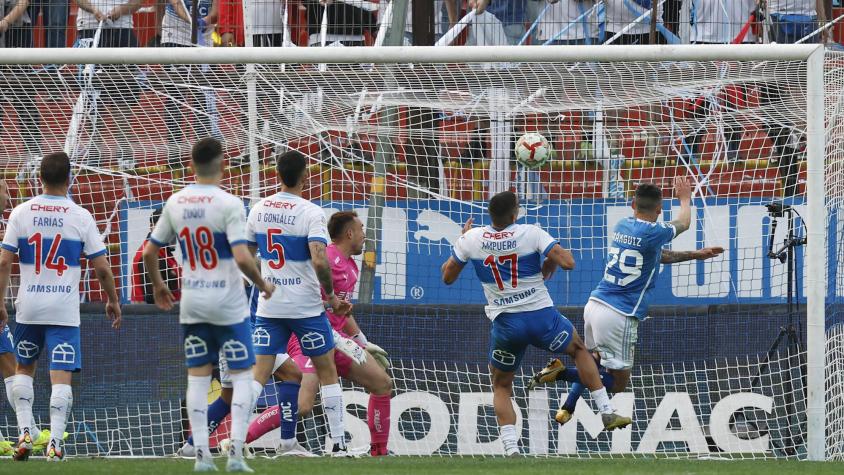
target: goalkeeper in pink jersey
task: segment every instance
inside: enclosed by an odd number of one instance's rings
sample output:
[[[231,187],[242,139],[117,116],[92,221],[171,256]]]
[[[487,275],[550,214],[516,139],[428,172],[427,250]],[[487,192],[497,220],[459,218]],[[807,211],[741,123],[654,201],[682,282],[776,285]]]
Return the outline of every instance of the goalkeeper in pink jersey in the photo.
[[[390,401],[393,383],[386,371],[388,364],[384,350],[367,340],[352,315],[336,315],[328,310],[328,315],[332,328],[344,336],[348,336],[367,351],[370,357],[358,365],[348,356],[341,352],[334,353],[338,375],[364,387],[370,394],[368,409],[368,424],[371,437],[370,455],[375,456],[387,455],[390,424]],[[358,279],[358,268],[352,256],[362,254],[365,237],[362,221],[351,211],[336,212],[329,220],[327,227],[332,243],[325,249],[331,269],[335,293],[340,300],[348,300],[353,293]],[[311,412],[319,385],[315,369],[309,358],[303,354],[297,339],[294,334],[287,345],[288,354],[297,363],[303,374],[298,400],[298,414],[303,417]],[[262,414],[249,428],[250,437],[257,438],[276,427],[258,422],[265,419]],[[278,410],[278,405],[266,409],[265,414]]]

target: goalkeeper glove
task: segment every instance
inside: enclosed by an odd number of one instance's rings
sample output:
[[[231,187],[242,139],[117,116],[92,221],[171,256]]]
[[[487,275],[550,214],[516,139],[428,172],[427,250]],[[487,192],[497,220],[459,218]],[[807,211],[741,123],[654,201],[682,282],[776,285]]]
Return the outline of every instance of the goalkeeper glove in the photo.
[[[377,345],[369,341],[365,349],[384,369],[388,369],[391,365],[388,359],[388,353],[384,349]]]
[[[366,362],[367,356],[366,351],[356,343],[350,339],[343,336],[334,329],[333,333],[336,349],[350,358],[358,365],[362,364]]]

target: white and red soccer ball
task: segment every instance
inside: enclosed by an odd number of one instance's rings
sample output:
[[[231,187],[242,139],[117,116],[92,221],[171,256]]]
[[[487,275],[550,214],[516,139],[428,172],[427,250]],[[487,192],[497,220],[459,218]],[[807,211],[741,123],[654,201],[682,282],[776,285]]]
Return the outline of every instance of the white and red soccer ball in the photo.
[[[523,166],[529,169],[533,169],[543,166],[551,156],[551,148],[546,138],[538,133],[530,132],[521,136],[518,140],[515,147],[515,153],[517,161]]]

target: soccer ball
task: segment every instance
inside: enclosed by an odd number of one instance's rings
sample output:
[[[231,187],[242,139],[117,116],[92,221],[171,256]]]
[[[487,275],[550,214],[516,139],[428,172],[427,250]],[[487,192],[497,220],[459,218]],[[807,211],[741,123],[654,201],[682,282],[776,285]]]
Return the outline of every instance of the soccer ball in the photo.
[[[533,169],[543,166],[550,157],[551,148],[546,138],[539,133],[531,132],[523,135],[519,138],[516,144],[515,149],[516,158],[521,165],[529,169]]]

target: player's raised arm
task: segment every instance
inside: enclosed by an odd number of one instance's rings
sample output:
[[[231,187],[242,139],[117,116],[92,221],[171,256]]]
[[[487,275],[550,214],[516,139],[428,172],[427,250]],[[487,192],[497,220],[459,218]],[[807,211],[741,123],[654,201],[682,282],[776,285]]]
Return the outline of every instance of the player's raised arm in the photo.
[[[96,276],[107,296],[107,300],[105,308],[107,316],[112,323],[112,328],[119,329],[122,321],[122,316],[119,297],[118,297],[114,281],[114,277],[107,258],[105,255],[99,255],[90,260]]]
[[[681,207],[678,215],[671,223],[676,232],[674,237],[689,229],[691,221],[691,187],[688,178],[677,176],[674,181],[674,187],[675,195],[680,201]]]
[[[664,249],[661,252],[661,257],[660,262],[663,264],[669,264],[683,262],[693,260],[703,260],[713,258],[720,255],[724,252],[724,248],[715,246],[717,247],[708,247],[690,251],[675,251]]]
[[[470,217],[463,226],[461,236],[455,244],[450,257],[441,267],[441,274],[443,282],[447,285],[450,285],[456,281],[468,260],[465,248],[466,243],[465,238],[466,234],[471,231],[474,220]]]

